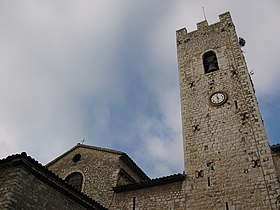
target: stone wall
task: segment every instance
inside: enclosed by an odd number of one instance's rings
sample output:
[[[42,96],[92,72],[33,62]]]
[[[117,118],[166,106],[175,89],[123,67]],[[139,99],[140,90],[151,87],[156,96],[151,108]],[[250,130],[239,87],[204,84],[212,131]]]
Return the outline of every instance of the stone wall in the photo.
[[[17,177],[21,176],[20,175],[20,171],[17,169],[18,170],[13,170],[9,169],[5,168],[7,169],[1,169],[0,172],[0,209],[9,209],[12,205],[14,201],[12,195],[13,197],[14,188],[15,190],[18,183],[17,182]]]
[[[148,187],[144,188],[130,191],[120,192],[115,193],[115,197],[113,202],[109,209],[120,210],[134,210],[132,209],[139,210],[181,210],[185,209],[186,200],[185,187],[184,188],[185,182],[180,182],[158,185],[160,186]]]
[[[36,176],[32,175],[25,167],[19,166],[21,167],[16,167],[3,169],[3,167],[0,171],[0,209],[19,209],[38,210],[42,209],[55,210],[59,209],[61,210],[65,209],[70,210],[77,210],[88,209],[80,205],[75,201],[66,196],[58,190],[48,185],[43,181],[39,180]]]

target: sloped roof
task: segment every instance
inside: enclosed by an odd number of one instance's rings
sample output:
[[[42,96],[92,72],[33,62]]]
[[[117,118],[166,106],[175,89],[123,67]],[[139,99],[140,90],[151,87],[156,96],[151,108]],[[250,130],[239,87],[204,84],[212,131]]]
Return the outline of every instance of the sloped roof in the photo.
[[[93,150],[106,152],[118,155],[120,155],[120,159],[130,167],[141,179],[146,180],[150,180],[150,179],[138,165],[125,153],[123,152],[111,149],[104,148],[78,143],[78,144],[70,149],[47,164],[46,163],[46,167],[48,167],[71,152],[80,147],[80,148],[84,148],[91,149]]]
[[[168,176],[157,178],[146,181],[140,183],[128,184],[130,185],[117,186],[113,188],[114,192],[118,193],[121,192],[136,190],[146,188],[151,187],[168,184],[171,183],[184,181],[186,177],[184,174],[182,174],[178,173],[180,174],[176,174]]]
[[[79,191],[73,187],[69,185],[62,179],[42,165],[24,152],[20,154],[15,154],[8,157],[0,160],[0,169],[3,168],[15,167],[22,166],[26,168],[29,172],[42,181],[73,200],[79,204],[89,209],[98,210],[107,210],[107,209],[91,198],[85,194]]]

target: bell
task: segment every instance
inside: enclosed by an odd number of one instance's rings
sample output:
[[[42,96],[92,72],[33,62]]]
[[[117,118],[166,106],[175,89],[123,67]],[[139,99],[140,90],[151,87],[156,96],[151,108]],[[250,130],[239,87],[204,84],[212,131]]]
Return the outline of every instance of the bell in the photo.
[[[209,55],[211,56],[207,56],[205,59],[207,63],[211,63],[216,61],[217,59],[215,55]]]
[[[215,64],[213,63],[209,63],[208,70],[208,72],[212,72],[213,71],[218,70]]]

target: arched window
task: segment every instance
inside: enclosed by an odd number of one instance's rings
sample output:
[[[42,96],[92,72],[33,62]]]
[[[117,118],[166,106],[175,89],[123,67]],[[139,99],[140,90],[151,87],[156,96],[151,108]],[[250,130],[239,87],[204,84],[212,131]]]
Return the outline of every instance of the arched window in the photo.
[[[82,174],[78,172],[73,172],[75,173],[72,173],[65,178],[65,181],[70,185],[80,191],[81,191],[82,186],[83,178]]]
[[[206,52],[203,56],[203,62],[205,73],[209,73],[214,71],[219,70],[219,67],[217,59],[215,52],[211,51]]]

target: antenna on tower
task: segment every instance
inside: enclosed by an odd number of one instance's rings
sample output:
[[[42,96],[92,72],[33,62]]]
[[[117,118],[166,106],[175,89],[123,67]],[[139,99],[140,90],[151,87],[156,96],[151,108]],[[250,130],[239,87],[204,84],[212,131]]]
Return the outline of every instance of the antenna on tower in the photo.
[[[205,11],[203,5],[202,8],[205,21],[206,20],[206,16]]]

